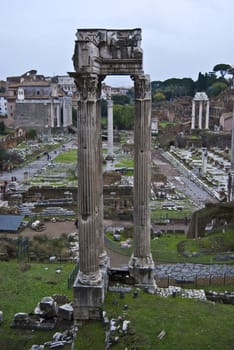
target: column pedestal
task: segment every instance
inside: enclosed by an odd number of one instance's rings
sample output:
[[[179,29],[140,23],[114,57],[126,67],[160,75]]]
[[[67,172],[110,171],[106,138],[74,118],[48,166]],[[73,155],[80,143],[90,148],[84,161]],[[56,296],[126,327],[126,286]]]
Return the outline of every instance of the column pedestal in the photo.
[[[79,275],[75,282],[73,286],[74,300],[73,304],[74,308],[74,320],[98,320],[102,317],[100,312],[104,299],[105,295],[104,280],[102,279],[98,284],[94,285],[81,284],[79,281]]]
[[[130,259],[129,264],[129,272],[131,276],[135,278],[136,282],[136,286],[141,287],[139,288],[150,290],[155,292],[156,286],[157,288],[156,283],[154,277],[154,273],[155,265],[151,255],[145,258],[138,258],[133,255],[135,254],[133,254]]]

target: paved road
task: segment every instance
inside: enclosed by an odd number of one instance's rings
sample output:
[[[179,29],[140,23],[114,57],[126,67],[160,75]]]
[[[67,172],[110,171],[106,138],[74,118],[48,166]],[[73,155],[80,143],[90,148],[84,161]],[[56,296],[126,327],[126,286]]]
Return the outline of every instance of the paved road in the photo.
[[[47,155],[44,155],[40,157],[40,158],[21,168],[17,168],[12,170],[13,171],[4,171],[0,172],[0,182],[2,185],[4,181],[8,181],[10,184],[12,177],[16,177],[17,183],[21,185],[24,181],[24,172],[28,172],[30,178],[35,174],[41,169],[44,167],[46,167],[51,160],[53,161],[54,158],[63,150],[62,146],[59,146],[56,150],[52,151],[49,152],[50,157],[50,161],[48,161],[48,159]],[[68,146],[73,143],[73,141],[69,141],[66,145],[66,147],[70,147]]]
[[[161,173],[167,176],[169,182],[175,186],[180,191],[188,197],[200,208],[204,207],[206,202],[212,202],[214,203],[218,201],[208,193],[202,188],[200,187],[192,181],[181,172],[179,170],[177,166],[177,168],[168,161],[163,157],[159,150],[154,150],[152,153],[152,159],[157,167],[157,170]]]

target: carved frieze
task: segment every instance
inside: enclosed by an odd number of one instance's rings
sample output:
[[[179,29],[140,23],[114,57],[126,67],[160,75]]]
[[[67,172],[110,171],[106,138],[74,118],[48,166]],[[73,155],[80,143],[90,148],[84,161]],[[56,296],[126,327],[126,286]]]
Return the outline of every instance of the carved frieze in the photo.
[[[141,32],[141,29],[136,28],[131,30],[124,30],[88,29],[79,29],[76,35],[77,39],[75,44],[75,48],[73,58],[73,64],[76,72],[88,71],[91,73],[95,73],[99,74],[102,73],[102,69],[105,65],[104,74],[108,73],[111,74],[130,72],[140,70],[142,66]],[[119,60],[123,61],[120,64]]]

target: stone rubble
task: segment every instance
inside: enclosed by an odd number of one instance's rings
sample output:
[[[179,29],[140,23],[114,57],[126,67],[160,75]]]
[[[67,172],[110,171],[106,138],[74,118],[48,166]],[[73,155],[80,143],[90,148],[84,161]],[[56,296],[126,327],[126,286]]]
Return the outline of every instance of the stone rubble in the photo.
[[[202,300],[207,300],[206,295],[204,290],[200,289],[182,289],[181,287],[175,286],[168,286],[168,288],[157,288],[155,292],[156,295],[160,295],[161,297],[165,297],[174,296],[172,297],[180,296],[184,298],[190,298]]]

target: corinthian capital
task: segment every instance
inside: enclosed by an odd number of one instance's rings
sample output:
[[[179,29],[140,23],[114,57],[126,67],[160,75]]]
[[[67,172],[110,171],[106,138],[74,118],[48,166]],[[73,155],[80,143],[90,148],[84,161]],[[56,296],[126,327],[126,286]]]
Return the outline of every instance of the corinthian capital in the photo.
[[[143,74],[139,75],[135,75],[131,78],[134,80],[135,90],[135,95],[136,99],[151,99],[151,88],[150,79],[149,75],[146,75]]]

